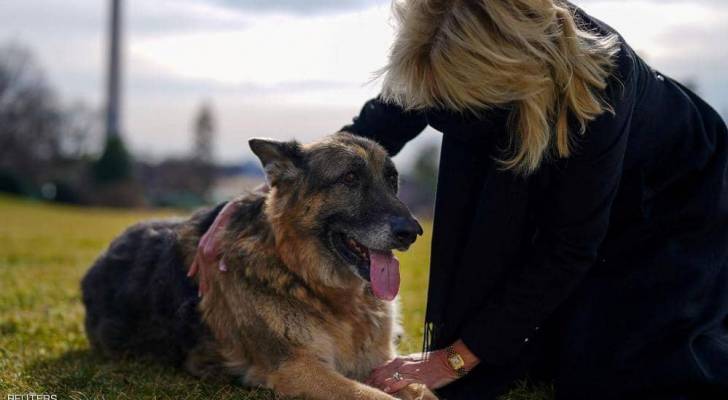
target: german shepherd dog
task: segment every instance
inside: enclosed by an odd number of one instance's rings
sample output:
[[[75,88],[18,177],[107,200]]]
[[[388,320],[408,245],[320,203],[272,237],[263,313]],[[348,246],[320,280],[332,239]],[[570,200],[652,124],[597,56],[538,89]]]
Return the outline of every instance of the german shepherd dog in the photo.
[[[406,250],[423,230],[398,197],[398,173],[384,149],[373,141],[341,132],[309,145],[252,138],[248,144],[263,164],[271,190],[267,194],[255,193],[236,199],[239,205],[219,238],[227,271],[209,271],[209,289],[200,301],[197,281],[186,277],[186,267],[192,263],[200,236],[209,228],[222,206],[196,213],[189,220],[144,222],[125,230],[97,260],[82,281],[83,302],[86,308],[85,328],[92,347],[110,356],[139,355],[172,361],[199,377],[229,374],[240,377],[245,385],[269,387],[281,395],[320,399],[394,399],[390,395],[361,383],[373,369],[394,357],[398,329],[393,302],[399,287],[399,266],[391,250]],[[434,398],[422,385],[411,385],[396,395],[400,398]]]

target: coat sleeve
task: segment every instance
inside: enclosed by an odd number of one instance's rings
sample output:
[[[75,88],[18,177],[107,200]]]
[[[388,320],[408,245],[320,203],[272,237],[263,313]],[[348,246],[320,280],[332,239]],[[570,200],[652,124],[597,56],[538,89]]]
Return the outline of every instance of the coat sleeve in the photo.
[[[567,159],[555,163],[552,180],[539,200],[538,233],[534,241],[535,253],[530,255],[527,264],[507,281],[504,292],[496,299],[489,299],[484,306],[463,325],[460,336],[466,346],[486,364],[498,365],[513,362],[531,336],[548,317],[574,290],[596,261],[598,250],[607,232],[611,207],[619,185],[630,127],[635,96],[633,82],[611,85],[620,95],[606,95],[615,113],[606,112],[590,123],[577,146],[578,153]]]
[[[382,145],[388,152],[392,156],[396,155],[404,146],[408,142],[422,132],[427,125],[427,120],[424,112],[414,111],[407,111],[396,105],[382,101],[377,97],[367,102],[363,107],[359,115],[353,119],[352,124],[345,126],[340,130],[371,139]]]

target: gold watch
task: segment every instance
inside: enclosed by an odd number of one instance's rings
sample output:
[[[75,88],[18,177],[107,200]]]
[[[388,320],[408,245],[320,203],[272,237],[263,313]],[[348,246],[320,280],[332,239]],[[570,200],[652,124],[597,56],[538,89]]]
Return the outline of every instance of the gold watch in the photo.
[[[465,367],[465,363],[461,355],[456,351],[452,345],[446,348],[447,360],[449,365],[456,373],[458,377],[462,377],[466,375],[469,371]]]

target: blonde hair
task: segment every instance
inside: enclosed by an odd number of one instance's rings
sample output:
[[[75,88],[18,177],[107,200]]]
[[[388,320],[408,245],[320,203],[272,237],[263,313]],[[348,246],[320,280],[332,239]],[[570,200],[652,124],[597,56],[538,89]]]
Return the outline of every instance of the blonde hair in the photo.
[[[387,65],[379,72],[383,77],[383,98],[409,109],[436,107],[475,112],[493,107],[509,106],[513,109],[509,125],[512,132],[510,152],[506,158],[499,160],[504,168],[515,170],[525,175],[532,173],[550,153],[566,158],[571,154],[572,146],[569,130],[569,119],[574,118],[582,135],[588,122],[611,108],[600,97],[614,66],[614,58],[619,50],[619,40],[615,35],[603,36],[581,29],[567,5],[558,0],[395,0],[393,7],[399,26]]]

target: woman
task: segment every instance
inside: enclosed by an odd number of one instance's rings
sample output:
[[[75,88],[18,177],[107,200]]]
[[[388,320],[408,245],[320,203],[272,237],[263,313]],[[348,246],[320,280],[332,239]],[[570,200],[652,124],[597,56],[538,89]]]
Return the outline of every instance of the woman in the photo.
[[[691,398],[728,398],[728,383],[728,134],[725,124],[709,106],[685,87],[648,67],[613,29],[562,0],[407,0],[396,7],[400,25],[384,76],[382,95],[366,104],[357,118],[345,130],[377,140],[393,155],[428,125],[443,133],[434,227],[427,314],[426,357],[403,357],[374,370],[369,382],[391,393],[411,382],[423,382],[447,399],[493,399],[514,380],[529,375],[554,380],[558,399]]]

